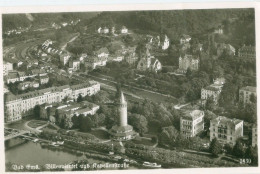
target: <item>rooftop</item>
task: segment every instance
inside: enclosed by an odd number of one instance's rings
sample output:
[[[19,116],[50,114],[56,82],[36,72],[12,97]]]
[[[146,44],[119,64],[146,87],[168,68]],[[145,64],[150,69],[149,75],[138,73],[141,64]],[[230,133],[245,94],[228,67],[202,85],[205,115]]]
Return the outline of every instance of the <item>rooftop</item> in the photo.
[[[204,111],[199,110],[195,110],[191,111],[187,110],[189,111],[184,111],[183,117],[187,119],[190,119],[195,120],[200,117],[204,115]]]
[[[6,102],[20,99],[27,99],[44,95],[46,93],[48,93],[61,92],[62,90],[70,88],[70,89],[75,90],[85,88],[90,86],[92,84],[88,82],[85,83],[71,86],[67,85],[56,87],[52,87],[39,90],[26,93],[18,95],[11,95],[6,97]]]
[[[256,87],[250,86],[245,86],[247,87],[243,87],[239,90],[243,90],[256,93]]]
[[[222,85],[220,84],[212,84],[204,88],[205,90],[214,91],[220,91],[222,87]]]
[[[224,124],[230,126],[234,126],[244,121],[237,119],[234,118],[232,119],[222,116],[218,116],[218,117],[210,121],[213,122],[217,124]]]

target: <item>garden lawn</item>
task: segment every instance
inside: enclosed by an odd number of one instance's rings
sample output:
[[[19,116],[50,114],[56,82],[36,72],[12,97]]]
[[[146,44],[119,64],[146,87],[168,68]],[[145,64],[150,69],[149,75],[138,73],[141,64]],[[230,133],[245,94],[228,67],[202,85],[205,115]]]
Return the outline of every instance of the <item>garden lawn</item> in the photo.
[[[43,125],[47,123],[47,121],[39,120],[33,120],[29,122],[28,125],[28,126],[32,128],[36,128]]]

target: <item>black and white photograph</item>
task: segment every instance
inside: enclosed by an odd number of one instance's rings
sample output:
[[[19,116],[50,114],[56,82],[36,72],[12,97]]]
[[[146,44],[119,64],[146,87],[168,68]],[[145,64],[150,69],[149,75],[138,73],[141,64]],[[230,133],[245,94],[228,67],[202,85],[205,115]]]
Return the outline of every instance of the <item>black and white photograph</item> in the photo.
[[[114,10],[83,10],[33,11],[1,12],[2,28],[2,76],[3,96],[2,111],[4,152],[2,162],[6,172],[102,171],[121,170],[151,170],[204,168],[209,170],[215,168],[241,168],[252,169],[258,167],[257,82],[256,57],[256,7],[252,7],[206,8],[181,8],[175,9],[173,5],[166,8],[127,10],[118,8]]]

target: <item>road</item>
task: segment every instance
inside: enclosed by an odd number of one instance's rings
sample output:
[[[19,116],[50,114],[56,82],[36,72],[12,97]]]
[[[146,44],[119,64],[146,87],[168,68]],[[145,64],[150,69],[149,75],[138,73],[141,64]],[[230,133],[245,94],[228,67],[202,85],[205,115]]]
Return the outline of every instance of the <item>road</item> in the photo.
[[[186,106],[190,104],[191,103],[185,103],[187,104],[179,105],[175,105],[174,108],[178,110],[178,109],[182,109],[181,108]]]
[[[145,89],[137,87],[131,85],[123,84],[123,86],[133,89],[139,90],[140,91],[144,91],[152,94],[156,94],[161,96],[168,97],[173,99],[177,99],[176,98],[170,95],[168,95],[157,92]],[[106,79],[91,75],[87,74],[84,74],[90,77],[104,82],[105,81],[115,84],[117,84],[117,82],[112,80]]]

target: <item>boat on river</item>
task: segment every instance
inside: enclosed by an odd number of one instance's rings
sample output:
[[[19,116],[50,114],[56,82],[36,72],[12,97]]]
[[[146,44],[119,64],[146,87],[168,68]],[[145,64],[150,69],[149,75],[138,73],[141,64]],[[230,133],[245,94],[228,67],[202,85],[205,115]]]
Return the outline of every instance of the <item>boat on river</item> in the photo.
[[[56,144],[61,145],[65,144],[64,143],[64,141],[57,141]]]
[[[49,145],[56,147],[60,146],[58,145],[60,144],[56,144],[56,142],[51,142]]]
[[[155,168],[161,168],[161,165],[160,165],[156,163],[145,162],[144,161],[143,166]]]
[[[36,139],[33,140],[34,143],[38,142],[40,140],[36,138]]]

